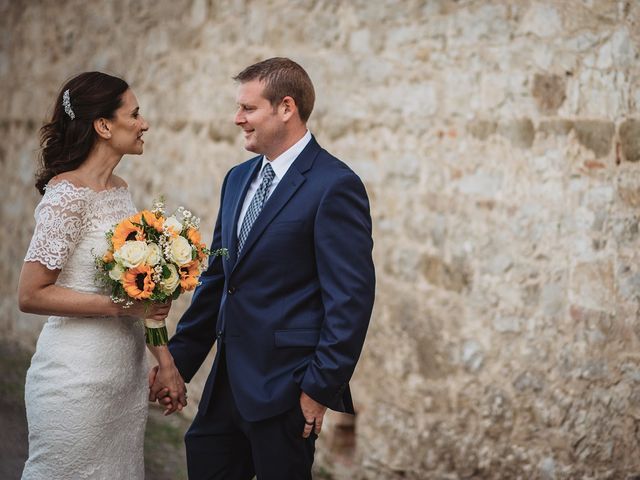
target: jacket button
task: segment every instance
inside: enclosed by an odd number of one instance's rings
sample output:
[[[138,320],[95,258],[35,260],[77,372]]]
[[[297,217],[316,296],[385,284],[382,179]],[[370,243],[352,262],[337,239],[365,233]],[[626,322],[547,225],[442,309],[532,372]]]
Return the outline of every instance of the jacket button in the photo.
[[[229,295],[233,295],[235,293],[236,289],[236,287],[232,286],[228,288],[227,292]]]
[[[222,333],[222,331],[218,331],[217,333],[217,337],[218,339],[222,338],[223,331]]]

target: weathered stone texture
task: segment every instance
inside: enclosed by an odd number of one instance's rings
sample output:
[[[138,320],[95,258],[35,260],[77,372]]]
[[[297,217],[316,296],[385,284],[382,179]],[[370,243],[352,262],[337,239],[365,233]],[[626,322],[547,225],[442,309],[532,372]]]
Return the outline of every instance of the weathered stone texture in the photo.
[[[540,110],[544,113],[555,113],[562,104],[566,97],[565,90],[566,86],[564,77],[556,74],[548,75],[538,73],[534,74],[532,93]]]
[[[129,181],[138,206],[146,206],[154,195],[164,192],[170,205],[184,204],[203,217],[204,237],[212,232],[223,176],[229,168],[249,156],[232,121],[235,108],[232,76],[252,61],[275,55],[288,55],[305,65],[315,83],[318,101],[309,126],[322,145],[352,166],[363,178],[371,199],[378,283],[375,309],[367,342],[352,383],[357,410],[354,457],[345,459],[336,446],[347,444],[328,432],[318,449],[318,465],[343,478],[477,478],[614,479],[640,476],[639,430],[640,392],[640,213],[639,129],[640,83],[640,3],[632,1],[455,0],[251,2],[245,0],[115,1],[97,5],[78,1],[0,2],[0,180],[6,201],[2,202],[0,333],[33,347],[43,319],[18,313],[15,294],[21,262],[33,228],[33,210],[39,197],[32,185],[38,130],[62,81],[81,70],[100,69],[123,75],[131,84],[151,125],[143,157],[125,157],[117,171]],[[350,427],[331,414],[326,427],[334,433]],[[197,401],[205,368],[190,386],[191,398]],[[187,306],[187,298],[176,303],[171,314],[172,325]]]
[[[640,161],[640,119],[627,119],[620,125],[619,132],[621,148],[625,159],[631,162],[636,162]]]
[[[584,146],[594,152],[597,157],[602,157],[607,155],[610,151],[611,147],[611,143],[615,128],[612,122],[595,120],[581,120],[575,122],[574,127],[578,141]]]

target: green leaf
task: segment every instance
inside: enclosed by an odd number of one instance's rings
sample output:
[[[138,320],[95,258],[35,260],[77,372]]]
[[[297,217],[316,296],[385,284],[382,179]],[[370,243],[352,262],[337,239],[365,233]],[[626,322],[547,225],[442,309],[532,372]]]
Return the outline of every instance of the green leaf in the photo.
[[[163,279],[169,278],[171,276],[171,272],[169,268],[165,265],[163,265],[162,268],[162,275]]]

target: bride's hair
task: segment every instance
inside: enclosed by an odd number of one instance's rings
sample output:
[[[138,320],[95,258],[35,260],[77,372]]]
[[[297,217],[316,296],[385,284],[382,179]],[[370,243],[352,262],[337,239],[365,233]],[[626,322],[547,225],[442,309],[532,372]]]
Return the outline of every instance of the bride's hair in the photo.
[[[85,72],[73,78],[66,83],[58,94],[51,119],[40,130],[40,142],[41,148],[39,158],[40,167],[36,177],[36,187],[42,195],[46,185],[55,175],[78,168],[86,159],[96,140],[97,134],[93,126],[94,120],[101,118],[112,119],[116,110],[122,105],[122,95],[130,87],[124,80],[101,72]]]

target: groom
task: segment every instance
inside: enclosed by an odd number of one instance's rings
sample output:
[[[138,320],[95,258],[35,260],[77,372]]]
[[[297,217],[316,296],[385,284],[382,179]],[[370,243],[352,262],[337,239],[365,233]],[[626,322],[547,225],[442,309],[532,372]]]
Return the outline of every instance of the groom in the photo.
[[[210,249],[228,248],[228,258],[213,258],[169,346],[180,374],[189,382],[217,340],[217,350],[213,367],[204,388],[197,415],[185,437],[189,479],[250,479],[256,474],[259,480],[311,479],[315,437],[320,433],[326,408],[354,414],[348,383],[360,355],[372,310],[375,284],[369,204],[364,185],[351,169],[320,146],[305,126],[314,106],[315,94],[310,78],[301,66],[286,58],[271,58],[246,68],[234,78],[238,83],[236,125],[242,129],[246,149],[259,155],[231,169],[223,182],[219,212]]]

